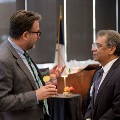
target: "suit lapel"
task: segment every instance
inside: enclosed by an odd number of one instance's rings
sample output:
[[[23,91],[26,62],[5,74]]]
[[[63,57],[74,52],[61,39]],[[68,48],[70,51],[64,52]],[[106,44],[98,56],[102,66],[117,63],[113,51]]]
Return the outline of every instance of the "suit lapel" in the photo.
[[[17,62],[19,66],[26,75],[27,77],[34,89],[37,89],[37,87],[33,78],[33,77],[27,67],[23,62],[21,59],[17,59]]]
[[[115,71],[115,67],[116,69],[117,67],[120,63],[120,58],[118,58],[118,59],[112,66],[108,72],[105,78],[100,87],[97,95],[96,100],[94,107],[94,111],[97,107],[97,106],[100,96],[102,93],[104,88],[108,82]]]
[[[32,75],[31,74],[29,70],[25,64],[16,51],[8,41],[4,41],[6,42],[4,43],[11,52],[15,58],[18,64],[18,65],[27,77],[32,86],[36,91],[37,87],[34,80]]]

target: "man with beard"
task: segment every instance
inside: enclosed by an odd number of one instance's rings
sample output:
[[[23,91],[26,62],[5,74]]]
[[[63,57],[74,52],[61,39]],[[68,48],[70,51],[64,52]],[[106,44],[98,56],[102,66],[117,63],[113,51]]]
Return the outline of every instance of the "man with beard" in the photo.
[[[5,41],[1,44],[0,49],[0,109],[2,120],[43,120],[46,115],[49,117],[49,113],[47,103],[47,98],[48,98],[56,94],[57,92],[56,86],[51,84],[44,86],[43,78],[38,68],[31,58],[29,56],[27,52],[29,50],[35,46],[36,41],[40,38],[41,32],[39,24],[39,22],[41,19],[41,15],[37,13],[30,11],[20,10],[15,13],[11,16],[10,21],[9,35],[8,40]],[[49,71],[51,76],[58,77],[62,73],[65,67],[65,66],[62,67],[58,69],[56,64],[54,68]]]

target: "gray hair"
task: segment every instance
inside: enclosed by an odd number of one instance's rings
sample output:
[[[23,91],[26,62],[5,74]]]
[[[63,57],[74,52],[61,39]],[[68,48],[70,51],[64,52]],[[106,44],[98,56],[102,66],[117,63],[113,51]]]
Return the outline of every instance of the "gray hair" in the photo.
[[[97,37],[97,38],[101,36],[106,36],[106,41],[105,39],[106,44],[108,47],[113,46],[117,47],[116,48],[115,53],[114,51],[114,55],[119,56],[120,56],[120,34],[114,30],[100,30],[99,32],[98,30]]]

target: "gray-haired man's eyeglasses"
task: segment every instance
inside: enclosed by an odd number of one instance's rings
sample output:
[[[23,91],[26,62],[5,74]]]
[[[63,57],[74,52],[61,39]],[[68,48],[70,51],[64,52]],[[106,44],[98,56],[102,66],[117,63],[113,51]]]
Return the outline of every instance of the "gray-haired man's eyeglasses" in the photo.
[[[92,49],[99,49],[101,47],[106,46],[108,45],[103,45],[99,43],[93,43],[92,45]]]

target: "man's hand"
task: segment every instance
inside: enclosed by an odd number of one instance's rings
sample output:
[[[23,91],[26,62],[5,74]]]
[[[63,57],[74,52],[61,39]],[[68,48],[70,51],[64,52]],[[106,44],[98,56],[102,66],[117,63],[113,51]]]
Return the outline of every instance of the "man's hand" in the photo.
[[[60,76],[64,70],[66,66],[67,65],[61,66],[63,67],[58,68],[58,65],[55,65],[50,71],[50,77],[53,78],[60,77]]]
[[[57,90],[55,85],[50,84],[45,86],[39,88],[39,89],[35,91],[38,99],[38,101],[43,100],[47,98],[51,97],[56,94],[57,94]]]

